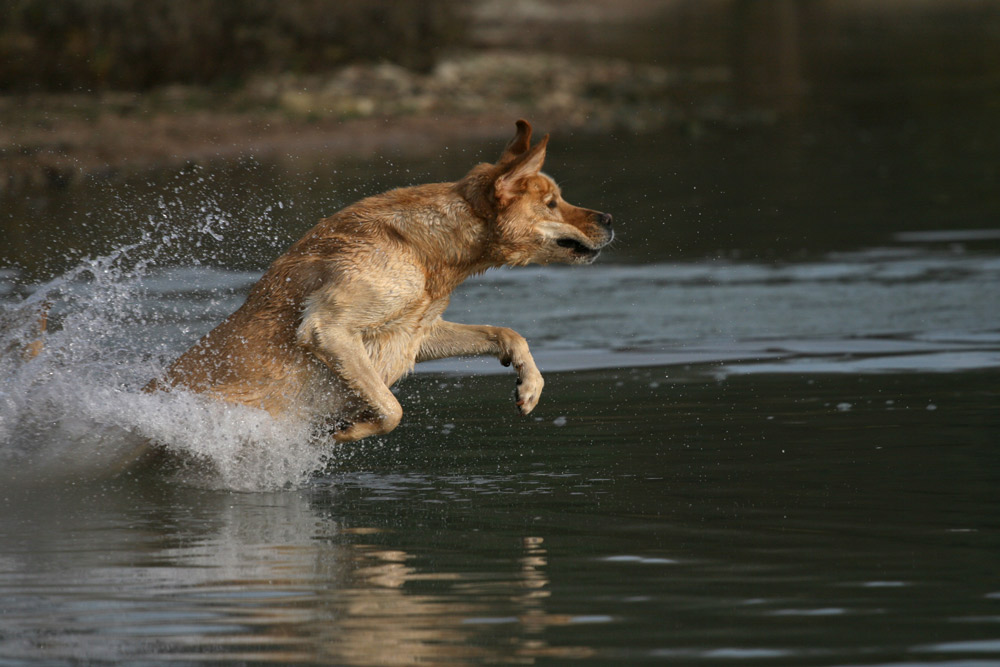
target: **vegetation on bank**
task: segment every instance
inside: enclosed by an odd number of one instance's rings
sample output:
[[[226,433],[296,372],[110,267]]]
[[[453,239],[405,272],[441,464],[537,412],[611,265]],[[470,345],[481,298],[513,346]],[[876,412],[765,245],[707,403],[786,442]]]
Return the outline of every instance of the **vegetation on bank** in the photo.
[[[0,91],[66,91],[145,90],[168,84],[235,84],[248,75],[283,72],[306,73],[326,71],[349,62],[378,60],[395,63],[421,72],[430,69],[442,51],[456,44],[463,32],[463,20],[457,0],[423,0],[419,2],[398,2],[391,0],[61,0],[0,0]]]

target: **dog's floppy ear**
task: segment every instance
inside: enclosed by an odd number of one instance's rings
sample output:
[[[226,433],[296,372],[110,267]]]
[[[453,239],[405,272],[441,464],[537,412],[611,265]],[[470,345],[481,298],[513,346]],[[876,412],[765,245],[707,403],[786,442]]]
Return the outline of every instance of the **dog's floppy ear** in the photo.
[[[513,139],[509,142],[497,163],[497,166],[507,166],[523,154],[529,149],[532,130],[530,123],[523,119],[521,119],[516,122],[517,131]]]
[[[520,183],[525,179],[537,175],[540,171],[544,162],[549,135],[547,134],[537,144],[529,149],[500,171],[495,181],[495,195],[498,202],[503,205],[519,194],[521,188]]]

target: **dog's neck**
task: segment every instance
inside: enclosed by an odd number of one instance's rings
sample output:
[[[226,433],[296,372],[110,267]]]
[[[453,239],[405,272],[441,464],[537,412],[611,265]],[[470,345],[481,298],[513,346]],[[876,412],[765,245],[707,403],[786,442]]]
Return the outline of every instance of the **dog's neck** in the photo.
[[[396,190],[381,196],[387,198],[385,209],[393,212],[378,217],[384,234],[406,245],[409,252],[416,256],[426,272],[428,293],[434,298],[443,298],[468,277],[500,264],[489,250],[495,243],[495,214],[490,212],[485,214],[463,196],[456,183],[440,183]]]
[[[503,171],[502,165],[483,163],[475,167],[461,180],[454,184],[454,190],[469,207],[472,213],[481,221],[487,233],[486,237],[487,241],[481,248],[479,264],[471,273],[483,272],[487,269],[506,265],[515,266],[522,266],[531,262],[530,248],[532,241],[518,225],[511,222],[509,211],[503,210],[497,200],[496,189],[497,178]]]

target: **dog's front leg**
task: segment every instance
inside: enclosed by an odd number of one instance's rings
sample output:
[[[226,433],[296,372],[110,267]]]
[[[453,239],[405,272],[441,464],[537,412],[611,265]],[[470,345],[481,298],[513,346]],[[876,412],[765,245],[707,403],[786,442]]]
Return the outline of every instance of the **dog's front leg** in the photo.
[[[523,415],[528,415],[537,404],[543,387],[544,381],[532,357],[527,342],[521,335],[509,328],[484,325],[466,325],[439,320],[432,329],[430,335],[422,342],[417,358],[418,362],[457,356],[490,355],[497,357],[504,366],[513,365],[517,374],[517,405]]]
[[[333,432],[333,438],[338,442],[351,442],[368,436],[388,433],[398,425],[402,417],[402,407],[374,368],[360,337],[337,329],[313,329],[310,335],[303,340],[300,330],[300,342],[350,388],[355,398],[362,403],[361,419],[348,423],[343,429]]]

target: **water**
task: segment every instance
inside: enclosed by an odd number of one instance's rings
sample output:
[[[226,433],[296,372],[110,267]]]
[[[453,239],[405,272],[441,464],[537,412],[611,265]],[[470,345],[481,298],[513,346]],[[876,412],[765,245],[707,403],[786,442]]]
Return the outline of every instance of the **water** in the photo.
[[[695,664],[987,664],[997,659],[998,464],[995,453],[997,373],[739,377],[717,382],[658,367],[550,376],[549,404],[539,421],[520,422],[506,403],[510,378],[419,377],[406,383],[410,418],[383,444],[370,445],[299,490],[245,494],[193,489],[155,479],[50,488],[43,493],[4,494],[2,579],[3,627],[0,651],[8,661],[257,661],[353,664],[547,662],[587,658],[598,664],[667,660]]]
[[[149,177],[10,205],[6,225],[23,230],[0,281],[5,324],[0,350],[32,343],[37,309],[50,300],[52,325],[40,355],[29,362],[7,353],[0,371],[0,664],[95,662],[400,664],[561,663],[986,665],[1000,662],[1000,456],[1000,265],[993,169],[986,153],[947,159],[919,132],[880,132],[848,154],[836,138],[763,130],[701,141],[570,138],[552,168],[572,201],[615,212],[620,241],[593,267],[495,271],[465,283],[452,300],[451,319],[509,325],[526,335],[548,383],[538,409],[525,420],[513,408],[513,376],[491,359],[427,363],[397,387],[405,421],[390,436],[339,448],[321,447],[305,426],[179,394],[152,397],[137,390],[187,345],[237,306],[265,263],[321,214],[352,198],[402,182],[454,177],[480,154],[454,146],[439,161],[395,155],[387,165],[337,162],[226,166]],[[169,471],[121,472],[121,460],[150,439],[183,456]],[[761,158],[760,147],[779,140],[784,148]],[[33,210],[35,234],[17,225]],[[823,165],[834,180],[816,184]]]

